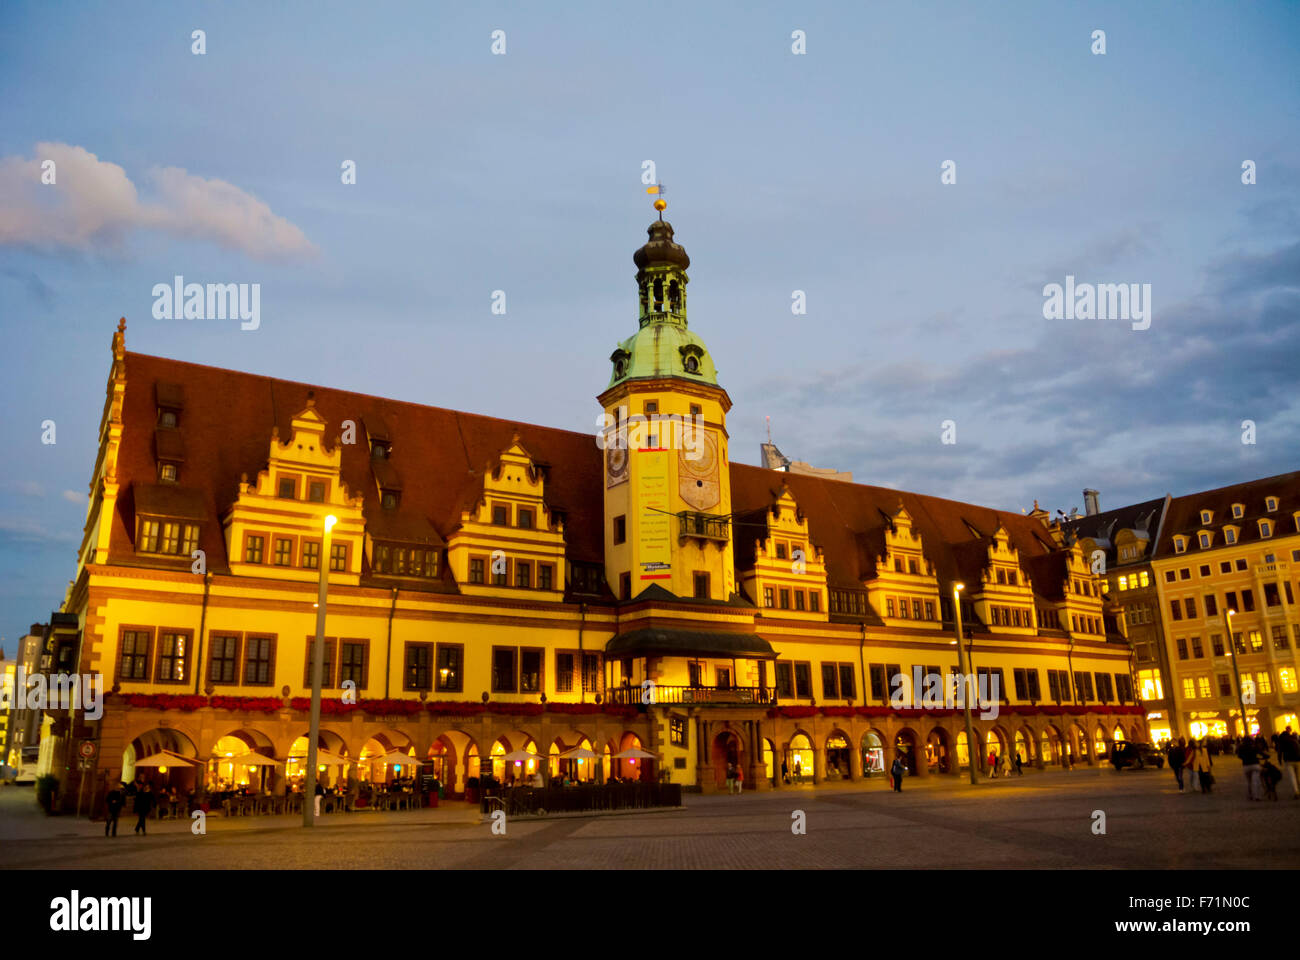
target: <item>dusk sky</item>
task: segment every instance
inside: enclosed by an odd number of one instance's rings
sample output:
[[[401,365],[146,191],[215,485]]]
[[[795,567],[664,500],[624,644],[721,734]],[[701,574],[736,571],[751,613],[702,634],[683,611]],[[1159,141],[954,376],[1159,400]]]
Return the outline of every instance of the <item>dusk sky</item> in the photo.
[[[0,23],[0,294],[7,467],[0,485],[0,628],[5,648],[61,604],[80,543],[116,322],[125,315],[130,350],[592,433],[613,347],[637,329],[633,255],[654,215],[640,177],[648,159],[667,188],[668,218],[691,257],[689,325],[708,345],[734,405],[728,420],[732,459],[756,464],[768,414],[777,445],[790,457],[853,472],[855,480],[1012,509],[1082,507],[1081,489],[1099,488],[1104,508],[1300,469],[1300,7],[1293,3],[877,4],[58,4],[7,2]],[[155,320],[152,289],[179,274],[192,283],[260,283],[260,329],[243,331],[238,320]],[[1151,284],[1150,329],[1120,319],[1045,320],[1043,288],[1072,276],[1079,283]],[[806,292],[807,314],[791,314],[793,291]],[[957,443],[941,444],[942,421],[955,421]],[[506,292],[506,315],[491,313],[493,290]],[[53,159],[57,182],[42,185],[42,161]],[[192,31],[205,30],[206,53],[192,53]],[[56,443],[41,443],[44,420],[56,422]],[[356,184],[340,182],[346,160],[356,161]],[[1255,444],[1243,444],[1242,420],[1255,421]],[[793,31],[805,31],[806,54],[792,53]],[[492,54],[494,30],[505,31],[505,55]],[[1093,54],[1093,31],[1105,30],[1105,55]],[[956,183],[941,183],[943,162],[955,162]]]

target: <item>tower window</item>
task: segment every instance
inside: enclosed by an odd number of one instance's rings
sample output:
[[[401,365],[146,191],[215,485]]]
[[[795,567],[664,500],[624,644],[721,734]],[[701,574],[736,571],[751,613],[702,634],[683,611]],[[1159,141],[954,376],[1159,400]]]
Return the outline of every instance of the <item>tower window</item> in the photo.
[[[158,425],[162,427],[173,428],[177,427],[177,415],[174,410],[164,409],[159,411]]]
[[[646,401],[644,408],[645,415],[658,414],[658,405],[657,401]]]
[[[710,578],[708,573],[698,571],[693,574],[694,597],[704,599],[710,598]]]
[[[173,463],[162,463],[159,469],[159,477],[161,481],[175,483],[178,478],[177,466]]]
[[[699,369],[699,360],[693,355],[685,357],[684,364],[684,368],[687,373],[694,374],[698,373]]]
[[[626,542],[626,518],[624,514],[614,518],[614,544],[620,544]]]

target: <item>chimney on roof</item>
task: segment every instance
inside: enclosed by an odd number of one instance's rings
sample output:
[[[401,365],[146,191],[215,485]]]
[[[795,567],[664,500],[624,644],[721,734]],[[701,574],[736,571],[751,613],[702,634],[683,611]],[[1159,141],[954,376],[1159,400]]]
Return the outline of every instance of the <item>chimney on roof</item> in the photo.
[[[1087,516],[1094,516],[1100,513],[1099,504],[1099,491],[1092,489],[1085,489],[1083,492],[1085,503],[1085,512]]]

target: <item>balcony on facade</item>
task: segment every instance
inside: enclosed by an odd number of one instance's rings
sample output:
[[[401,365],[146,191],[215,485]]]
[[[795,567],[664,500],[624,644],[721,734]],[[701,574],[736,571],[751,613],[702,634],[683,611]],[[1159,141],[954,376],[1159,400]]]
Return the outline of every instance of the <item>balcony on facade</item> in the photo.
[[[775,688],[769,687],[726,687],[695,685],[670,685],[656,684],[653,689],[653,704],[691,705],[772,706],[776,704]],[[613,688],[608,691],[608,699],[611,704],[622,706],[636,706],[644,704],[642,687],[638,686],[633,687]]]
[[[692,537],[722,542],[728,542],[730,538],[729,531],[730,518],[725,515],[713,515],[689,511],[682,511],[677,514],[679,521],[679,539],[683,540]]]

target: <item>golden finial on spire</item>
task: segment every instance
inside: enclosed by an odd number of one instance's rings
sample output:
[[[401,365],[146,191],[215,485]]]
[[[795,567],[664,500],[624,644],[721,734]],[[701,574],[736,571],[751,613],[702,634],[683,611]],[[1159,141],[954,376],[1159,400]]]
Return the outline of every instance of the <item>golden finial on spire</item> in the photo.
[[[659,183],[651,186],[648,186],[646,192],[652,195],[657,195],[652,206],[660,213],[659,219],[662,220],[662,213],[667,205],[662,196],[667,192],[663,184]]]

